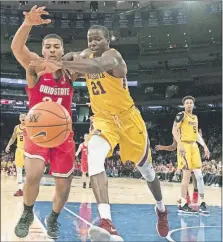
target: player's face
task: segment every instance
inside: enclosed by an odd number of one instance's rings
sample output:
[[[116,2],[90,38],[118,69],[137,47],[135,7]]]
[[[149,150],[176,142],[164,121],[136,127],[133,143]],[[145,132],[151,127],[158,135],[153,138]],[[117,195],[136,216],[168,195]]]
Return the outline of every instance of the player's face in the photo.
[[[26,114],[20,114],[19,121],[20,119],[21,124],[25,124],[25,122]]]
[[[44,58],[57,61],[60,61],[63,55],[64,55],[64,51],[63,46],[60,40],[55,38],[51,38],[44,40],[42,48],[42,54],[44,57]]]
[[[194,103],[193,100],[189,99],[187,99],[186,101],[185,99],[184,105],[185,111],[188,112],[192,112],[194,107]]]
[[[88,33],[87,37],[88,39],[88,46],[94,54],[95,56],[99,56],[108,49],[109,40],[104,37],[104,35],[103,31],[99,30],[98,30],[92,29],[94,30],[89,30]]]
[[[86,141],[88,136],[88,134],[85,134],[84,137],[84,141]]]

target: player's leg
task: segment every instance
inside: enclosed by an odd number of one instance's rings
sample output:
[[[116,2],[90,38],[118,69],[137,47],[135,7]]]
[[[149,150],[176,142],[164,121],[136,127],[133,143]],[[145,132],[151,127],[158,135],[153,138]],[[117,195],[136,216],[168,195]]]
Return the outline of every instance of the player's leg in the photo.
[[[201,161],[200,152],[197,144],[195,142],[192,147],[192,165],[193,163],[192,169],[196,178],[197,182],[197,186],[200,200],[200,207],[199,211],[204,214],[209,214],[208,210],[207,209],[206,204],[204,200],[204,182],[202,173],[201,168]]]
[[[36,158],[31,158],[25,157],[25,162],[26,180],[24,185],[23,192],[24,209],[20,219],[15,228],[15,235],[21,238],[28,236],[29,228],[33,221],[34,220],[33,207],[39,192],[39,188],[40,180],[44,171],[45,168],[44,161],[40,159]]]
[[[15,233],[17,236],[22,238],[28,236],[29,228],[33,221],[34,220],[33,207],[39,192],[39,186],[41,177],[44,172],[45,166],[45,161],[48,160],[48,154],[49,150],[38,146],[33,143],[27,136],[26,132],[24,132],[25,144],[25,159],[24,164],[25,162],[26,179],[23,190],[24,209],[20,219],[15,228]]]
[[[147,132],[145,124],[138,110],[134,109],[132,113],[125,117],[121,118],[121,121],[123,125],[123,131],[121,135],[120,144],[120,151],[121,159],[124,163],[127,160],[131,160],[136,164],[138,169],[142,175],[145,179],[149,188],[152,193],[154,198],[156,201],[156,205],[155,209],[158,217],[157,230],[158,234],[163,237],[167,236],[169,230],[167,218],[167,211],[163,203],[160,182],[153,168],[152,164],[152,160],[150,146]]]
[[[115,238],[117,240],[122,240],[114,226],[113,227],[112,221],[109,201],[108,192],[108,179],[105,170],[104,165],[105,159],[108,154],[112,154],[113,149],[117,144],[119,137],[115,125],[112,119],[111,122],[96,118],[94,118],[94,129],[91,133],[88,143],[88,169],[90,180],[94,195],[96,199],[101,220],[100,221],[99,227],[90,227],[89,232],[89,236],[91,240],[96,241],[110,241],[111,237]]]
[[[194,174],[194,172],[191,172],[193,187],[194,187],[192,199],[192,203],[195,204],[198,202],[198,193],[197,182],[196,178]]]
[[[21,149],[18,148],[16,149],[15,158],[16,171],[17,179],[18,189],[14,195],[15,196],[23,196],[23,183],[22,179],[23,175],[22,175],[24,163],[24,151]]]
[[[87,173],[82,171],[83,187],[84,188],[86,188],[87,184]]]
[[[54,178],[55,182],[55,189],[54,193],[52,210],[49,215],[45,219],[45,223],[47,227],[47,234],[49,238],[56,239],[59,237],[59,226],[57,221],[61,211],[68,199],[70,191],[71,184],[73,176],[74,165],[75,151],[75,145],[73,139],[73,133],[71,133],[67,140],[63,144],[56,148],[51,149],[50,157],[51,163],[51,173]]]

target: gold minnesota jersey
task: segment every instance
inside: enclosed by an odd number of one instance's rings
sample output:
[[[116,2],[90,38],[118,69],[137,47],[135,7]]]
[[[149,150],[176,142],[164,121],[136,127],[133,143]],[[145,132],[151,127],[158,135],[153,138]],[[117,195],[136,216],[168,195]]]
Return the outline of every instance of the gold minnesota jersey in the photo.
[[[16,129],[17,143],[17,148],[25,149],[24,148],[24,129],[21,129],[19,124],[18,126],[17,124]]]
[[[185,112],[179,112],[176,117],[175,122],[177,122],[178,126],[180,129],[181,137],[181,141],[195,142],[197,141],[198,131],[198,119],[196,115],[191,115]]]
[[[134,102],[130,95],[128,88],[127,82],[126,78],[117,78],[110,75],[106,72],[102,72],[104,73],[86,74],[86,81],[89,92],[91,103],[91,107],[94,114],[103,113],[107,113],[115,115],[119,114],[127,110],[134,105]],[[89,58],[93,58],[92,54]]]

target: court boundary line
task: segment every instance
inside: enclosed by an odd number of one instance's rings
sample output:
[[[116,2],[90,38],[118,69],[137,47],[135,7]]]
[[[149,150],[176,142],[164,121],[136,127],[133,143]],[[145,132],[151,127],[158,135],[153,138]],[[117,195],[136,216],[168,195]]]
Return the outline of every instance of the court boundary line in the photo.
[[[56,241],[50,238],[48,238],[47,233],[47,231],[45,227],[41,221],[38,217],[34,211],[34,217],[36,221],[39,225],[40,227],[43,231],[43,232],[45,235],[47,239],[47,241],[53,241],[51,242]]]
[[[94,226],[94,225],[86,220],[75,213],[73,212],[65,206],[64,205],[64,209],[71,214],[77,218],[81,220],[89,226],[91,227]]]
[[[171,234],[178,231],[183,230],[191,229],[202,228],[221,228],[221,226],[193,226],[191,227],[179,228],[171,230],[166,237],[166,239],[170,242],[176,242],[175,240],[171,238]]]

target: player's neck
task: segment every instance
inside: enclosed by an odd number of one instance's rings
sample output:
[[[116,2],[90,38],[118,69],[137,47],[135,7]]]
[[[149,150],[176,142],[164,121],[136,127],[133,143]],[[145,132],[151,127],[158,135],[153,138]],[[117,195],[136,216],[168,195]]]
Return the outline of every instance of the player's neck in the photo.
[[[83,143],[86,147],[87,145],[87,141],[84,141]]]
[[[26,128],[25,127],[25,124],[20,123],[19,127],[22,129]]]
[[[186,113],[190,115],[193,115],[193,111],[187,111],[185,110]]]

